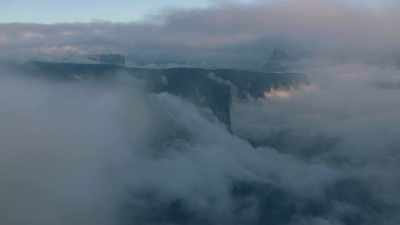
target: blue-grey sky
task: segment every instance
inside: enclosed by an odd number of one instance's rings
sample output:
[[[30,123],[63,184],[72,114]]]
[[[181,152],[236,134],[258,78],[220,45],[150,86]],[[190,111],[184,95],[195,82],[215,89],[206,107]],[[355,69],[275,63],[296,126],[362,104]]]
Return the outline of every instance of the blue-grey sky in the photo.
[[[19,22],[49,23],[68,22],[89,22],[95,20],[102,20],[118,22],[125,22],[142,20],[145,15],[155,13],[164,8],[201,7],[207,6],[219,0],[116,0],[112,1],[108,0],[0,0],[0,23]],[[357,5],[376,5],[390,0],[331,0],[334,1],[343,1],[353,3]],[[227,1],[256,1],[254,0],[224,0]]]
[[[0,22],[26,22],[45,23],[68,22],[89,22],[93,20],[106,20],[119,22],[123,22],[139,20],[148,14],[154,13],[164,8],[175,7],[203,7],[210,4],[211,0],[116,0],[112,1],[108,0],[0,0]]]

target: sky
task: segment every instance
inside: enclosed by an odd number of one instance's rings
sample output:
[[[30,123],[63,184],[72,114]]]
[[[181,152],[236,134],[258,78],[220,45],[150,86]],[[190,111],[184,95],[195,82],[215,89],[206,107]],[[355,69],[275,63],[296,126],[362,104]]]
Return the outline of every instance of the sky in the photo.
[[[332,54],[340,58],[344,55],[366,58],[397,55],[400,48],[400,33],[392,21],[399,21],[399,4],[388,7],[391,0],[382,1],[338,0],[230,0],[188,1],[184,4],[175,0],[166,2],[158,0],[136,1],[115,1],[113,5],[108,1],[100,1],[88,0],[80,3],[76,0],[69,0],[68,4],[63,1],[36,0],[34,5],[32,0],[25,0],[23,5],[21,0],[8,1],[0,0],[5,7],[0,7],[0,57],[22,59],[39,58],[69,57],[108,52],[114,52],[124,54],[135,63],[143,64],[174,63],[193,65],[197,63],[221,67],[253,68],[264,64],[273,46],[282,47],[306,54],[312,53]],[[165,7],[176,7],[177,9],[158,14]],[[142,16],[152,14],[151,20],[147,20]],[[160,23],[153,23],[154,19],[158,19]],[[182,7],[191,8],[190,10],[180,9]],[[243,4],[243,1],[253,3]],[[24,22],[24,24],[9,22]],[[108,21],[116,23],[102,23]],[[68,22],[81,22],[71,24]]]
[[[12,23],[16,22],[23,23],[54,23],[77,22],[90,22],[99,20],[103,21],[126,22],[138,21],[142,20],[148,15],[154,14],[163,9],[170,8],[192,8],[205,7],[211,5],[216,2],[226,1],[231,1],[250,2],[254,0],[163,0],[119,0],[115,1],[103,0],[16,0],[0,0],[0,23]],[[387,1],[375,0],[340,0],[360,6],[364,5],[376,7]],[[272,2],[283,1],[281,0],[275,0]]]
[[[194,7],[203,7],[210,4],[210,0],[189,0],[185,1],[179,0],[169,0],[165,1],[155,0],[119,0],[115,1],[103,0],[52,0],[0,0],[0,22],[4,23],[13,22],[55,23],[62,22],[90,22],[94,20],[104,20],[118,22],[125,22],[141,20],[146,15],[154,13],[165,8],[173,8],[177,7],[181,8]]]

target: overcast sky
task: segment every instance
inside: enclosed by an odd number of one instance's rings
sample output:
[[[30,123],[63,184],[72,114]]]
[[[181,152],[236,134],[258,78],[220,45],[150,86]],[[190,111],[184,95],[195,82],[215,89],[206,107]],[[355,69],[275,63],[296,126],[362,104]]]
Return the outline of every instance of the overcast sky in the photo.
[[[89,22],[97,20],[102,20],[118,22],[128,22],[142,20],[145,16],[159,11],[166,8],[189,8],[206,7],[216,2],[225,1],[246,2],[250,2],[255,0],[117,0],[113,1],[105,0],[0,0],[0,23],[20,22],[37,23],[81,22]],[[360,6],[376,7],[391,0],[328,0],[331,1],[343,1]],[[264,0],[264,2],[269,1],[274,2],[283,1],[285,0]]]
[[[288,49],[297,53],[330,55],[360,58],[379,58],[400,55],[400,34],[394,21],[400,21],[400,5],[392,0],[215,0],[180,1],[142,0],[103,1],[87,0],[83,2],[76,0],[23,0],[0,0],[0,57],[13,58],[24,60],[34,58],[72,57],[107,52],[115,52],[127,55],[133,61],[147,64],[165,62],[209,65],[221,67],[230,67],[251,68],[262,65],[272,49],[278,47]],[[159,13],[165,7],[179,9]],[[148,14],[153,14],[152,20],[143,19]],[[9,22],[25,22],[29,24],[9,24]],[[102,21],[109,21],[117,23],[106,23]],[[238,2],[254,2],[247,4]],[[67,22],[82,22],[73,24]],[[93,21],[96,23],[84,23]]]

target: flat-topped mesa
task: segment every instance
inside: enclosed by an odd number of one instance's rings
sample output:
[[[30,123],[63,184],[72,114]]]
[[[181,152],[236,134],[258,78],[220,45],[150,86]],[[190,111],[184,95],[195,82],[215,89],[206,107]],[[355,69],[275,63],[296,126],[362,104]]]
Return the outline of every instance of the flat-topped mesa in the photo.
[[[118,74],[122,73],[144,81],[148,86],[149,91],[157,93],[164,92],[181,97],[200,107],[209,108],[215,116],[221,123],[225,124],[229,131],[231,128],[231,109],[233,97],[242,99],[251,98],[257,99],[265,97],[265,91],[274,88],[295,86],[308,81],[303,74],[287,73],[267,73],[241,70],[227,69],[178,68],[162,69],[150,69],[138,68],[107,64],[54,63],[44,62],[32,62],[27,64],[25,70],[30,74],[46,79],[58,81],[101,81],[107,81],[113,79]]]

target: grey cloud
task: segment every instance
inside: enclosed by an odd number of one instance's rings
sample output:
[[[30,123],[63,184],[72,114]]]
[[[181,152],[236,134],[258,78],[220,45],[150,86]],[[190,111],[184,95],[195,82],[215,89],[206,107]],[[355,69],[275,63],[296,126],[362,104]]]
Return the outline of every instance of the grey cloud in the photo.
[[[246,142],[232,135],[220,124],[206,118],[202,110],[179,98],[166,94],[145,94],[135,80],[116,80],[106,85],[94,82],[62,83],[29,79],[14,72],[2,69],[0,98],[1,108],[1,160],[2,170],[0,194],[2,198],[0,222],[6,224],[114,224],[186,223],[212,223],[229,224],[237,219],[250,222],[259,214],[255,200],[258,192],[266,189],[278,193],[279,197],[267,196],[274,201],[292,201],[285,195],[293,195],[300,199],[318,199],[324,196],[324,190],[342,177],[341,172],[320,163],[306,163],[292,156],[282,154],[269,147],[254,149]],[[231,212],[247,201],[247,184],[250,188],[248,212],[238,216]],[[260,184],[259,190],[252,191],[251,183]],[[305,190],[314,190],[312,195]],[[297,180],[300,175],[306,179]]]
[[[306,224],[325,225],[398,224],[399,199],[397,191],[399,177],[394,171],[398,171],[397,135],[399,130],[393,124],[399,112],[397,101],[399,91],[377,89],[370,81],[389,78],[399,70],[377,68],[369,65],[328,65],[316,63],[307,68],[313,83],[321,88],[306,89],[289,99],[267,99],[236,102],[232,115],[235,132],[245,139],[240,138],[230,133],[204,110],[167,93],[153,94],[144,92],[139,81],[121,77],[107,83],[88,81],[74,83],[29,79],[21,74],[2,69],[1,86],[1,160],[2,169],[0,195],[4,197],[0,205],[2,212],[0,222],[7,224],[25,224],[27,220],[32,224],[186,224],[274,224],[279,225]],[[252,147],[246,139],[263,138],[268,141],[262,146]],[[284,131],[281,137],[274,136],[274,131]],[[279,145],[279,138],[286,140],[286,145]],[[325,143],[334,137],[334,145]]]
[[[392,67],[381,67],[364,64],[321,64],[314,60],[307,70],[314,88],[304,87],[294,92],[292,97],[284,98],[270,97],[266,99],[244,103],[236,104],[233,111],[233,116],[248,115],[236,121],[235,130],[240,136],[249,138],[254,143],[273,146],[279,150],[311,162],[323,162],[341,171],[354,180],[347,183],[346,189],[351,192],[351,188],[358,187],[353,196],[364,195],[368,189],[373,194],[369,198],[365,194],[364,206],[358,206],[339,201],[338,208],[332,211],[332,224],[353,224],[352,222],[340,220],[339,212],[341,207],[346,210],[356,206],[352,210],[370,211],[368,204],[377,201],[382,203],[385,209],[375,214],[379,217],[391,211],[397,212],[400,199],[395,192],[399,179],[394,173],[398,158],[397,146],[399,145],[397,135],[399,131],[396,127],[391,125],[398,117],[400,109],[396,103],[400,94],[399,90],[375,88],[374,81],[398,79],[399,70]],[[396,223],[397,215],[389,218],[381,218],[375,223]],[[321,220],[318,224],[330,224],[330,222]],[[314,224],[308,220],[306,224]],[[367,224],[375,222],[362,222]]]
[[[292,1],[265,3],[258,1],[251,3],[229,3],[223,2],[204,9],[180,9],[162,12],[157,16],[152,17],[145,22],[137,23],[122,23],[58,24],[51,25],[29,24],[1,24],[0,44],[5,54],[18,56],[47,55],[70,55],[97,52],[113,51],[125,53],[145,61],[166,60],[173,58],[183,60],[202,61],[221,61],[222,65],[233,64],[242,60],[245,64],[252,61],[263,62],[273,46],[279,45],[302,48],[314,52],[344,55],[354,55],[368,57],[397,54],[399,35],[393,22],[399,19],[397,15],[398,6],[378,10],[362,7],[357,8],[335,1],[310,0]]]
[[[240,137],[233,135],[207,113],[207,109],[201,109],[174,95],[145,93],[137,80],[116,79],[107,84],[90,81],[78,83],[63,83],[32,79],[25,75],[1,67],[0,88],[0,140],[1,144],[0,171],[0,224],[108,224],[203,224],[352,225],[399,224],[400,199],[398,195],[399,179],[398,129],[397,123],[400,111],[398,104],[399,90],[379,88],[376,83],[398,81],[399,69],[354,62],[346,59],[353,57],[363,58],[366,53],[374,53],[373,57],[396,54],[399,33],[393,28],[397,7],[379,12],[363,8],[357,9],[326,1],[304,0],[278,4],[254,3],[247,4],[219,3],[215,8],[169,11],[160,15],[158,23],[108,23],[43,25],[37,24],[0,24],[0,53],[6,58],[59,57],[105,51],[119,51],[137,57],[144,55],[148,61],[186,58],[200,60],[205,58],[226,65],[242,62],[253,65],[263,61],[271,44],[311,49],[318,56],[303,65],[304,72],[310,76],[310,85],[294,89],[294,96],[287,98],[268,98],[235,102],[232,113],[234,129]],[[342,62],[329,56],[351,55]]]

